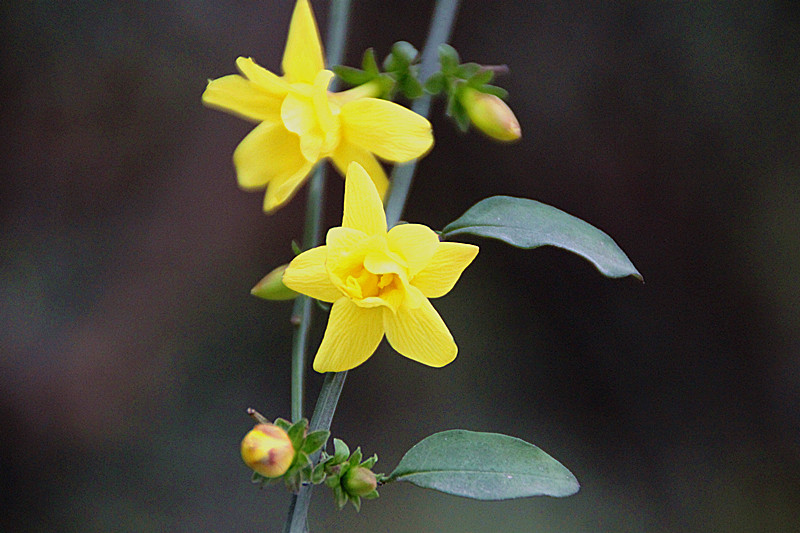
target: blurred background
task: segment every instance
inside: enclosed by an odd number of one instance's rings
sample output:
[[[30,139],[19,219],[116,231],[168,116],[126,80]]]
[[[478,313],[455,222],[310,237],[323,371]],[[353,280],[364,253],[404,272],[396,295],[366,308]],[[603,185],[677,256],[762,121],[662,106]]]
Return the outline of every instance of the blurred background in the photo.
[[[401,484],[384,487],[379,501],[338,513],[329,494],[317,490],[310,518],[312,531],[460,532],[481,531],[592,532],[795,531],[800,505],[800,210],[800,9],[790,2],[702,3],[489,2],[464,0],[452,40],[464,60],[509,65],[511,72],[500,80],[522,125],[523,139],[515,145],[495,145],[474,132],[461,136],[444,116],[441,102],[432,109],[437,148],[421,162],[404,219],[440,228],[485,196],[504,194],[537,199],[581,218],[611,234],[646,279],[606,279],[580,257],[552,248],[524,251],[487,241],[455,290],[435,303],[461,348],[455,363],[433,371],[396,355],[386,346],[349,376],[333,426],[334,434],[380,458],[377,470],[390,472],[408,447],[433,432],[458,427],[511,434],[541,446],[575,473],[583,487],[574,497],[478,503]],[[252,125],[200,105],[206,80],[231,73],[240,54],[278,72],[293,1],[86,2],[5,2],[0,5],[4,104],[3,178],[0,182],[2,263],[0,353],[0,495],[2,531],[280,531],[289,497],[277,488],[258,490],[238,455],[239,441],[252,424],[244,409],[252,406],[270,417],[289,415],[290,303],[268,303],[249,296],[249,289],[272,268],[291,259],[290,240],[301,238],[305,190],[274,216],[261,213],[262,195],[237,189],[230,154]],[[430,1],[386,2],[355,0],[346,63],[355,66],[370,45],[382,59],[397,39],[423,46],[432,5]],[[326,208],[327,226],[340,222],[343,181],[331,173]],[[312,1],[324,38],[328,2]],[[308,386],[309,414],[322,379],[312,372]]]

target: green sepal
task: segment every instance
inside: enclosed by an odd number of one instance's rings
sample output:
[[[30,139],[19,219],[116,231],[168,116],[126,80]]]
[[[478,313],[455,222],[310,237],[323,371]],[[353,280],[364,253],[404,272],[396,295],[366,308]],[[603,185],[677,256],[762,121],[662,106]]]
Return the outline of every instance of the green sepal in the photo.
[[[347,446],[345,442],[337,438],[334,438],[334,463],[341,463],[347,460],[350,455],[349,447]]]
[[[292,425],[288,420],[279,417],[274,420],[273,424],[278,427],[284,431],[288,432]]]
[[[332,67],[333,72],[346,84],[354,86],[359,86],[369,82],[376,77],[376,75],[353,67],[339,65]]]
[[[362,462],[360,466],[371,470],[378,460],[378,458],[377,454],[374,454],[373,456],[369,458]]]
[[[418,53],[417,49],[412,45],[405,41],[399,41],[393,44],[391,52],[384,61],[383,68],[385,72],[394,72],[406,70],[417,59]]]
[[[309,423],[307,419],[303,418],[291,426],[287,431],[290,440],[295,450],[301,450]]]
[[[456,68],[455,73],[458,77],[465,79],[470,79],[477,75],[482,70],[482,66],[473,62],[465,63],[460,65]],[[491,70],[487,72],[491,74]]]
[[[460,61],[458,52],[451,46],[445,43],[439,46],[438,51],[439,58],[442,72],[446,74],[454,74],[458,66]]]
[[[377,489],[370,492],[370,493],[363,496],[362,497],[362,498],[367,500],[371,500],[379,498],[379,494],[377,490]]]
[[[300,245],[297,241],[293,239],[291,242],[291,246],[292,250],[295,255],[299,255],[303,251],[301,246]]]
[[[341,485],[337,484],[336,486],[332,487],[334,495],[334,499],[336,504],[339,509],[341,509],[346,505],[349,498],[341,486]]]
[[[422,86],[415,76],[411,75],[405,75],[398,79],[398,89],[408,98],[413,100],[422,96],[424,92]]]
[[[322,461],[316,465],[312,471],[311,478],[311,483],[317,485],[321,483],[326,479],[325,469],[325,465]]]
[[[456,93],[452,93],[454,94],[448,99],[448,103],[446,111],[446,115],[452,118],[455,122],[460,131],[465,132],[469,129],[471,122],[466,110],[460,100],[460,99],[455,96]]]
[[[481,68],[483,67],[477,66],[479,67],[474,73],[469,76],[465,76],[468,77],[467,84],[473,87],[480,89],[494,78],[494,73],[492,70]]]
[[[349,496],[349,499],[352,504],[357,512],[360,512],[361,504],[361,497],[359,496]]]
[[[353,452],[348,461],[351,466],[356,467],[354,466],[359,466],[362,459],[362,455],[363,455],[360,449],[360,447],[357,447],[355,451]]]
[[[492,85],[485,84],[475,88],[479,89],[482,92],[496,96],[499,98],[504,99],[508,96],[508,91],[500,87]]]
[[[445,76],[442,72],[436,72],[428,78],[423,86],[424,91],[429,94],[434,95],[438,95],[446,89],[447,85],[447,80]]]
[[[330,435],[330,431],[324,430],[318,430],[310,433],[306,436],[301,448],[301,451],[310,454],[315,452],[325,445]]]
[[[362,60],[362,68],[364,72],[377,76],[380,72],[377,62],[374,50],[373,48],[368,48],[364,53]]]

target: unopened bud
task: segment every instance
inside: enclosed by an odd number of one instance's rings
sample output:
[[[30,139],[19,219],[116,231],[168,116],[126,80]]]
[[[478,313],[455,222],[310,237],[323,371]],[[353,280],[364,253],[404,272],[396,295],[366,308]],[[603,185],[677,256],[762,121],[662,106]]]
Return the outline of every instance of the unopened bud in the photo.
[[[342,478],[342,486],[347,493],[352,496],[365,496],[374,491],[377,487],[377,480],[375,474],[370,470],[361,466],[357,466],[349,469]]]
[[[282,265],[272,271],[254,286],[251,290],[251,294],[260,298],[271,300],[290,300],[297,297],[298,293],[288,288],[282,281],[283,274],[288,265]]]
[[[268,478],[275,478],[285,474],[294,460],[295,452],[288,435],[283,429],[271,424],[258,424],[243,439],[241,445],[241,455],[243,460],[251,469]]]
[[[500,141],[517,141],[521,136],[521,129],[518,121],[513,112],[504,101],[495,95],[484,93],[471,87],[466,87],[459,93],[460,100],[473,124],[486,135]]]

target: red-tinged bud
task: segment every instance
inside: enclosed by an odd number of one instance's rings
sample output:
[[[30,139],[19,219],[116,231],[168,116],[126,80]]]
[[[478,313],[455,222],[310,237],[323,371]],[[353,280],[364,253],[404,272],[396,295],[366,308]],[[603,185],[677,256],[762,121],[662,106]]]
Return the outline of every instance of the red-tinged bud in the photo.
[[[518,121],[513,112],[503,100],[494,95],[481,92],[471,87],[466,87],[459,93],[459,98],[474,126],[490,137],[504,142],[515,141],[521,138],[521,129]]]
[[[282,476],[289,468],[294,460],[295,452],[288,435],[283,429],[271,424],[258,424],[243,439],[241,445],[241,455],[243,460],[251,469],[268,478],[274,478]]]

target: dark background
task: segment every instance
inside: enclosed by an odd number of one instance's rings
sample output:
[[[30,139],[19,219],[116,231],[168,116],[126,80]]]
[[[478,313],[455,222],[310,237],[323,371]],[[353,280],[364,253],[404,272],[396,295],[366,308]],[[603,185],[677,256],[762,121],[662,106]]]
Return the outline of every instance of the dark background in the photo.
[[[580,257],[553,249],[522,251],[489,241],[451,294],[435,302],[461,348],[455,363],[435,371],[398,356],[385,346],[349,376],[333,426],[334,434],[379,456],[378,471],[391,471],[405,450],[429,433],[455,427],[508,433],[538,444],[574,471],[583,487],[573,498],[475,502],[402,485],[389,485],[359,513],[335,511],[331,496],[318,490],[310,518],[313,531],[512,531],[563,532],[794,531],[800,511],[800,411],[799,226],[800,12],[788,2],[676,4],[464,1],[452,41],[465,60],[509,64],[510,74],[500,80],[524,130],[520,143],[496,145],[473,132],[462,137],[434,106],[435,150],[421,162],[405,218],[439,229],[486,195],[505,194],[540,199],[609,232],[647,281],[605,279]],[[243,410],[252,405],[270,417],[289,415],[290,304],[262,302],[247,294],[264,273],[293,257],[288,242],[301,237],[305,190],[274,216],[261,213],[262,195],[237,189],[230,154],[252,125],[200,105],[206,79],[232,73],[237,55],[248,55],[277,72],[293,2],[218,2],[185,0],[177,2],[6,2],[2,3],[3,177],[0,181],[2,265],[0,355],[0,499],[3,531],[279,531],[289,497],[277,488],[258,491],[238,456],[238,442],[251,425]],[[422,46],[433,3],[354,1],[347,63],[356,65],[368,45],[383,57],[396,39]],[[328,227],[340,221],[342,180],[331,174],[326,214]],[[312,2],[325,35],[327,2]],[[311,373],[309,410],[322,378]]]

